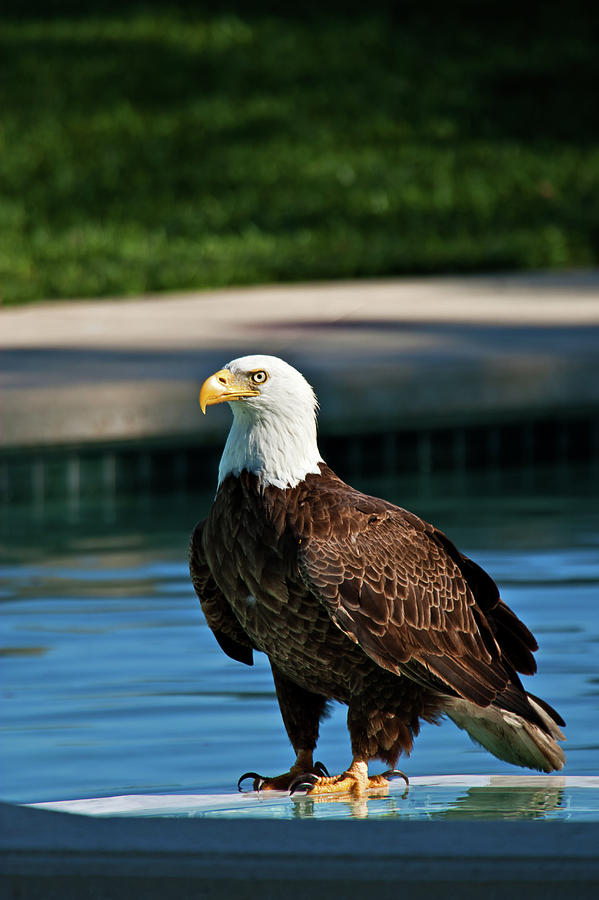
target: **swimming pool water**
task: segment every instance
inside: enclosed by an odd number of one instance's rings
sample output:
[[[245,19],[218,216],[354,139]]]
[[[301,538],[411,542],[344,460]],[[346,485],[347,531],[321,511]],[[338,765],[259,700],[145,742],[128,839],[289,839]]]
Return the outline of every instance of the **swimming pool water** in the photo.
[[[0,798],[14,803],[145,793],[213,794],[235,791],[238,776],[249,769],[272,775],[286,770],[293,758],[278,711],[268,663],[260,653],[251,669],[224,656],[205,624],[187,574],[187,544],[193,526],[207,511],[211,497],[174,494],[83,503],[75,510],[64,505],[4,508],[0,517],[1,680]],[[599,765],[599,476],[588,466],[374,482],[357,485],[409,508],[441,527],[463,550],[485,567],[500,585],[502,596],[535,633],[540,645],[538,675],[524,683],[555,706],[567,721],[566,775],[597,775]],[[520,772],[474,745],[448,721],[440,727],[424,725],[411,758],[399,764],[412,777],[445,774],[516,774]],[[338,706],[323,727],[317,755],[331,771],[342,771],[351,758],[344,709]]]

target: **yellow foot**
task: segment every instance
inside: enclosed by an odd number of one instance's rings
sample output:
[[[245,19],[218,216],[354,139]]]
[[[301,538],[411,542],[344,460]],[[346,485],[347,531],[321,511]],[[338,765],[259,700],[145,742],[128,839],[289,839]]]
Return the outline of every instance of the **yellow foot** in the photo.
[[[381,775],[368,776],[367,763],[354,761],[347,771],[337,776],[301,776],[292,783],[289,789],[291,794],[304,789],[309,797],[336,794],[348,794],[355,797],[373,793],[379,795],[387,795],[389,788],[389,782],[388,777],[402,776],[408,785],[409,781],[405,774],[397,770],[388,771]]]
[[[303,787],[307,787],[307,795],[314,796],[337,794],[349,794],[353,796],[360,796],[367,793],[375,793],[382,795],[388,793],[389,785],[387,779],[380,775],[370,776],[364,781],[346,772],[338,776],[317,778],[314,782],[295,785],[291,790],[291,794]]]
[[[323,776],[328,778],[328,773],[324,764],[318,761],[314,764],[310,761],[309,765],[296,764],[291,767],[290,771],[274,777],[262,776],[255,772],[248,772],[241,776],[238,782],[238,791],[243,792],[242,782],[248,779],[252,779],[252,790],[257,791],[275,790],[280,791],[289,791],[293,784],[308,781],[312,784],[312,779],[318,779]]]

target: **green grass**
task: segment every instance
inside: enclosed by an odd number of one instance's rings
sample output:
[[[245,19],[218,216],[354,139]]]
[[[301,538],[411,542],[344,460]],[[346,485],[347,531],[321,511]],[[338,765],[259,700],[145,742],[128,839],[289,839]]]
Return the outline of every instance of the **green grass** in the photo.
[[[599,133],[596,95],[599,73],[595,22],[586,21],[578,4],[503,4],[496,21],[489,21],[490,5],[456,0],[456,4],[409,2],[394,16],[391,4],[307,4],[302,15],[284,16],[266,3],[105,5],[100,13],[90,4],[28,3],[29,12],[0,17],[0,295],[4,304],[47,298],[118,294],[274,281],[466,271],[594,265],[599,257]]]

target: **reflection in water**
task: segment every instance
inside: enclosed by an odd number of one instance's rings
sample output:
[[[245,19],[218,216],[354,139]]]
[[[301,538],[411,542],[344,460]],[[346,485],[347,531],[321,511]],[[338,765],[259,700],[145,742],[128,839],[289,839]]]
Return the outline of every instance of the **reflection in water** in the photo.
[[[369,815],[369,802],[372,798],[365,797],[357,798],[337,797],[321,795],[322,796],[312,798],[308,796],[301,798],[293,798],[293,818],[299,819],[316,818],[318,809],[323,803],[335,804],[335,817],[345,819],[349,818],[360,819],[366,819]]]
[[[187,544],[194,522],[207,512],[212,496],[166,496],[116,499],[109,510],[101,499],[69,506],[47,503],[40,509],[4,507],[0,512],[0,600],[3,630],[0,687],[3,709],[0,740],[0,797],[18,802],[142,793],[233,791],[240,771],[285,771],[291,755],[275,700],[271,674],[261,653],[250,670],[223,655],[205,625],[187,572]],[[539,674],[528,688],[549,699],[567,719],[567,775],[596,773],[598,740],[597,685],[599,554],[598,473],[583,469],[496,473],[494,479],[466,474],[458,481],[432,475],[425,495],[407,481],[370,482],[359,486],[409,507],[435,523],[496,577],[504,597],[539,637]],[[449,725],[424,727],[410,759],[399,762],[408,775],[507,773],[517,771],[472,745],[460,731]],[[345,802],[345,815],[450,817],[484,815],[485,794],[474,788],[447,789],[440,806],[426,806],[422,787],[414,785],[405,798],[394,789],[387,798]],[[509,814],[551,815],[562,801],[554,783],[523,795],[498,792],[492,800]],[[343,771],[349,752],[344,709],[338,706],[323,727],[318,752],[331,771]],[[307,798],[277,807],[282,815],[330,815],[331,806]]]
[[[565,788],[550,786],[528,786],[524,787],[484,785],[458,789],[446,787],[417,785],[407,788],[401,793],[395,792],[386,797],[374,796],[357,798],[326,796],[293,798],[293,818],[323,818],[323,803],[332,805],[324,817],[364,819],[368,818],[385,819],[446,819],[450,820],[471,819],[485,820],[494,819],[542,819],[561,806]]]
[[[41,656],[48,652],[49,648],[40,646],[15,646],[11,647],[0,647],[0,657],[21,656]]]
[[[325,804],[333,804],[336,817],[346,818],[365,819],[374,812],[378,819],[382,815],[396,817],[395,810],[401,808],[401,803],[408,798],[409,788],[407,784],[402,793],[396,792],[391,796],[388,788],[383,795],[380,790],[369,796],[352,797],[345,795],[324,794],[315,796],[308,794],[295,796],[291,798],[294,804],[294,818],[313,818],[317,816],[318,809]]]
[[[491,787],[472,787],[445,810],[431,812],[431,818],[452,819],[532,819],[545,818],[547,813],[557,809],[561,804],[563,789],[549,787],[525,788],[501,788]]]

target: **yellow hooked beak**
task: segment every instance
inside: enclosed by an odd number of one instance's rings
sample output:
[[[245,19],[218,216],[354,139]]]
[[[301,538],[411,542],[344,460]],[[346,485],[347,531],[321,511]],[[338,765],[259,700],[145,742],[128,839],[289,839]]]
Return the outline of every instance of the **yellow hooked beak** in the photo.
[[[236,380],[235,376],[227,369],[221,369],[212,375],[205,381],[200,390],[199,399],[201,410],[205,414],[207,406],[223,402],[258,396],[260,392],[250,387],[247,382]]]

